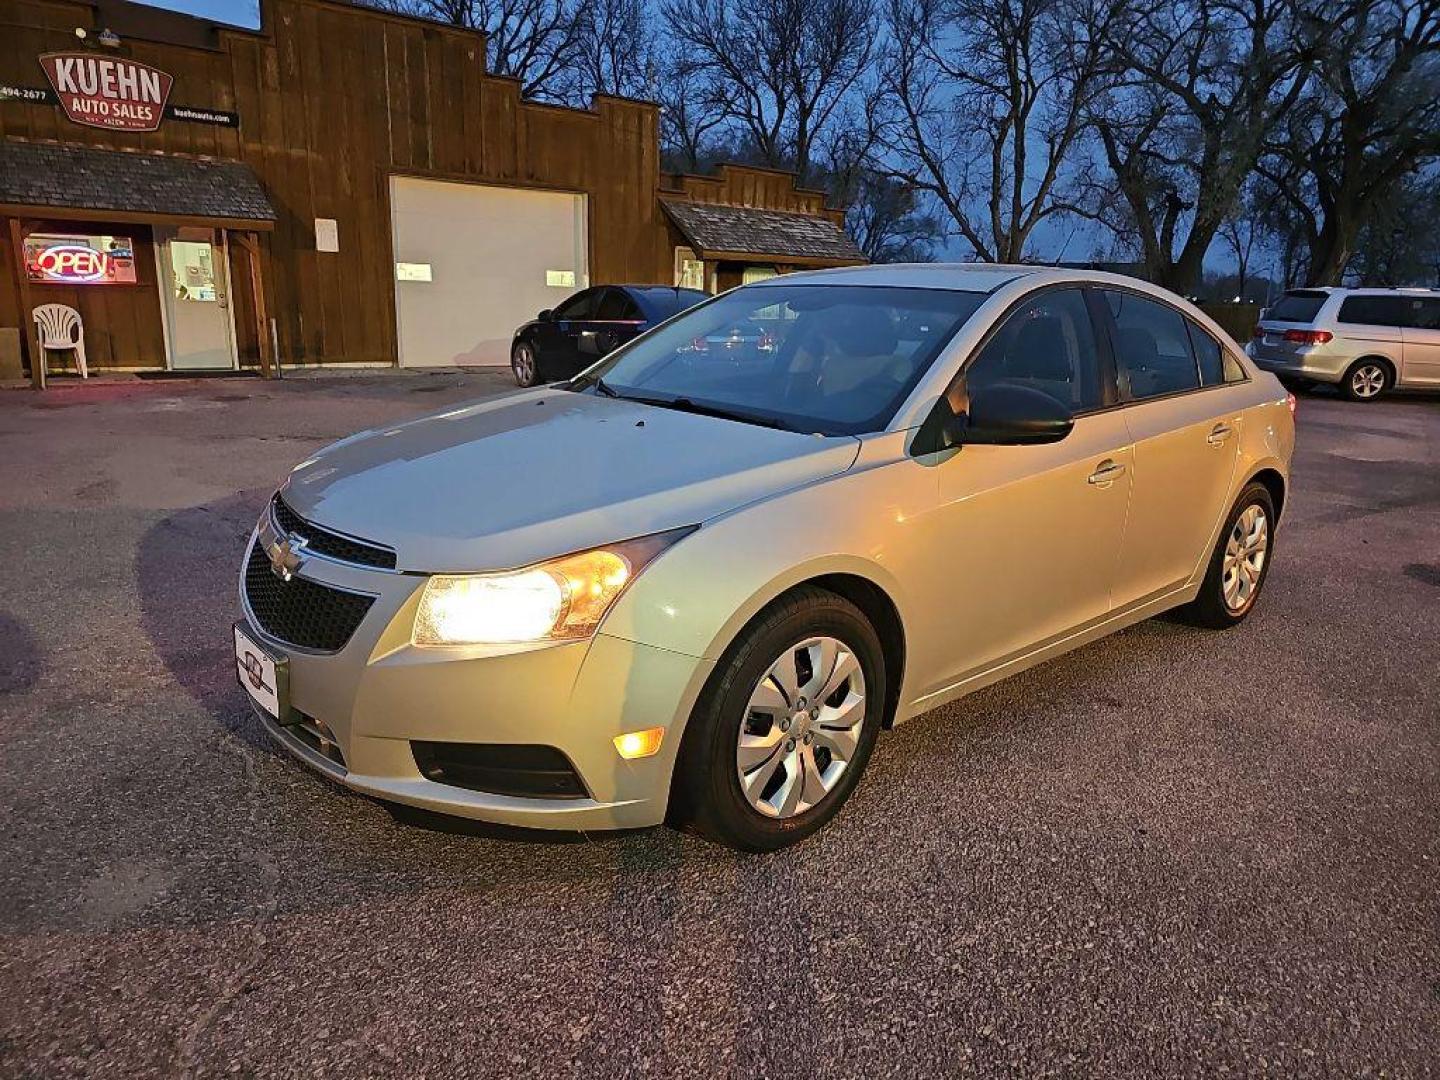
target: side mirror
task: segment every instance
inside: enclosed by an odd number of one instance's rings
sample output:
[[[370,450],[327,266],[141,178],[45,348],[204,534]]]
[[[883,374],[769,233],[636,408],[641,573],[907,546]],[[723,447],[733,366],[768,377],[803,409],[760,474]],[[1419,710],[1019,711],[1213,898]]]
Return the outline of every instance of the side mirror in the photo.
[[[538,321],[550,321],[553,316],[553,309],[542,309],[536,317]]]
[[[991,445],[1038,445],[1059,442],[1073,430],[1074,420],[1070,410],[1050,395],[1029,387],[1001,384],[977,390],[970,398],[968,412],[949,415],[942,424],[942,442],[946,448],[968,444]],[[941,407],[948,411],[948,404],[942,400]]]

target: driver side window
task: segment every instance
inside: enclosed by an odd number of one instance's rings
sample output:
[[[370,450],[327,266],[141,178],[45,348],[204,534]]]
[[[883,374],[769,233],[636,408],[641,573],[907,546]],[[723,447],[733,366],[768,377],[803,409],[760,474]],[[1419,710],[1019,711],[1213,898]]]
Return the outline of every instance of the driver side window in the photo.
[[[1026,301],[1010,315],[966,370],[966,386],[970,395],[986,387],[1000,384],[1025,386],[1048,394],[1075,414],[1099,407],[1103,402],[1095,332],[1083,294],[1078,288],[1049,290]]]
[[[600,289],[590,289],[581,292],[568,299],[555,309],[553,319],[567,321],[584,320],[592,318]]]

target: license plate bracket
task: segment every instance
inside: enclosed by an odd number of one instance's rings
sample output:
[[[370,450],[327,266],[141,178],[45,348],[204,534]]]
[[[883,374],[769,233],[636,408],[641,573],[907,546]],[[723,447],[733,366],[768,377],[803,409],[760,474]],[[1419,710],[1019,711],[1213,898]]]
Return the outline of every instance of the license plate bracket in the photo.
[[[289,705],[289,665],[287,659],[258,644],[247,630],[245,622],[239,621],[233,626],[237,679],[257,707],[281,724],[293,722]]]

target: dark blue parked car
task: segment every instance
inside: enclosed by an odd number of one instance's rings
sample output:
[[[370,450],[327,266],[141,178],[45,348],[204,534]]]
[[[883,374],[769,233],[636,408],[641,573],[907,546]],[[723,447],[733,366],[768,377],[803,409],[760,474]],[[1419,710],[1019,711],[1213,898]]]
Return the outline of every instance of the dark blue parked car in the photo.
[[[516,331],[511,350],[512,371],[519,386],[528,387],[569,378],[644,331],[709,297],[706,293],[693,289],[638,285],[608,285],[589,288],[575,294],[554,309],[544,311]]]

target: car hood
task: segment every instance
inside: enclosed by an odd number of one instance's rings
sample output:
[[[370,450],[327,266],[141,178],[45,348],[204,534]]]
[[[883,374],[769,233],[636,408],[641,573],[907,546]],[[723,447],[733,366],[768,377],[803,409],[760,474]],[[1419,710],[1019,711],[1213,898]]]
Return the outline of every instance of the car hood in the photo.
[[[319,525],[396,549],[398,569],[422,571],[478,571],[510,568],[607,543],[699,523],[763,497],[845,471],[856,459],[860,441],[851,437],[822,438],[635,403],[548,389],[447,410],[393,427],[364,432],[330,446],[295,468],[283,491],[293,511]]]

